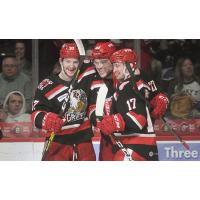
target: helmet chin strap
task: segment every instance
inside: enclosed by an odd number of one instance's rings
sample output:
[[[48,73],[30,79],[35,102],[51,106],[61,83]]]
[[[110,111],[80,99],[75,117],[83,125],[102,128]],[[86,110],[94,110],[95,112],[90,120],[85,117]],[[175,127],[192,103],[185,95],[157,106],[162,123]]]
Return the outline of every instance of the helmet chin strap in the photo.
[[[131,76],[125,64],[124,65],[123,73],[125,77],[124,76],[124,80],[125,80],[131,77]],[[131,68],[131,69],[133,72],[134,73],[136,68]]]
[[[62,61],[59,61],[61,66],[61,73],[60,71],[59,76],[62,80],[67,81],[71,81],[72,79],[69,80],[69,78],[66,74],[64,70],[64,67]]]
[[[124,65],[123,72],[124,76],[124,80],[128,79],[130,76],[130,75],[127,69],[126,68],[125,63]]]

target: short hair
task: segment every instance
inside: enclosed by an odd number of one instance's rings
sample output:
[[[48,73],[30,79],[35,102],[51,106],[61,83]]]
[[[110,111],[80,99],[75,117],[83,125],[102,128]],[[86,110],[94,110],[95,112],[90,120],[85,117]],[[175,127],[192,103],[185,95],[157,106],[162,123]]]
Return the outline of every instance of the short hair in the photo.
[[[3,56],[2,63],[3,66],[3,62],[6,60],[4,59],[10,58],[14,58],[12,59],[16,60],[16,56],[12,54],[5,54],[7,55]]]
[[[20,39],[16,39],[18,40],[15,40],[15,44],[18,43],[23,43],[25,47],[26,45],[25,44],[25,40]]]

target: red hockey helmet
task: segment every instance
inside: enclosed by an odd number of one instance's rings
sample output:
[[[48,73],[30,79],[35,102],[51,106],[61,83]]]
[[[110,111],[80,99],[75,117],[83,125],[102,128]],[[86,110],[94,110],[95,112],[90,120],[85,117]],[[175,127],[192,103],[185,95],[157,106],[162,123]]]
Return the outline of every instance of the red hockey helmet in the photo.
[[[112,63],[121,62],[127,62],[132,63],[135,67],[135,64],[136,66],[137,56],[134,50],[126,48],[124,49],[119,50],[112,54],[112,57],[111,55],[110,59]]]
[[[67,43],[63,44],[60,50],[60,58],[74,58],[79,59],[80,57],[80,55],[77,47],[75,43]]]
[[[115,45],[111,42],[100,42],[98,43],[97,43],[92,52],[92,55],[93,59],[110,59],[110,57],[116,50],[116,49]]]

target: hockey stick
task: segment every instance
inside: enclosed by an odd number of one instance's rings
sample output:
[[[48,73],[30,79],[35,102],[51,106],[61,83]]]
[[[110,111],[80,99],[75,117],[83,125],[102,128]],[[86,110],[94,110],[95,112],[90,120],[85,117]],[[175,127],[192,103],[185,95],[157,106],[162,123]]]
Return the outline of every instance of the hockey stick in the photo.
[[[105,84],[101,86],[98,92],[96,104],[96,108],[95,112],[97,119],[98,120],[100,121],[103,117],[104,109],[104,105],[106,97],[108,90],[107,86]],[[117,145],[124,154],[126,159],[129,161],[133,161],[133,160],[130,154],[121,142],[114,134],[114,133],[110,135],[111,138]]]
[[[83,63],[83,62],[85,55],[85,50],[81,39],[75,39],[74,41],[76,44],[80,55],[79,64],[79,65],[76,71],[73,79],[71,83],[70,87],[68,91],[68,94],[64,100],[63,104],[62,105],[61,112],[60,110],[59,116],[62,117],[67,106],[68,100],[69,102],[70,95],[74,87],[80,71],[80,68]],[[44,149],[42,155],[42,161],[46,159],[45,158],[49,150],[49,148],[54,139],[56,133],[52,132],[49,138],[45,144]],[[73,152],[74,156],[73,155],[74,160],[78,160],[78,156],[76,151]]]
[[[136,95],[140,97],[140,99],[144,101],[147,107],[150,108],[150,104],[149,103],[140,92],[137,91],[137,90],[137,88],[135,84],[135,75],[131,68],[130,63],[126,62],[125,64],[128,71],[130,75],[131,81],[132,84],[134,88],[136,88],[136,89],[136,90],[133,90],[133,91]],[[171,134],[175,136],[178,141],[188,150],[189,150],[189,145],[174,131],[170,124],[166,121],[164,117],[161,117],[161,121],[162,121],[164,125],[166,125],[168,129],[169,129]]]
[[[161,120],[163,123],[163,124],[167,126],[168,130],[170,130],[170,133],[174,135],[179,142],[188,150],[190,149],[188,144],[177,134],[171,126],[166,120],[163,116],[161,119]]]

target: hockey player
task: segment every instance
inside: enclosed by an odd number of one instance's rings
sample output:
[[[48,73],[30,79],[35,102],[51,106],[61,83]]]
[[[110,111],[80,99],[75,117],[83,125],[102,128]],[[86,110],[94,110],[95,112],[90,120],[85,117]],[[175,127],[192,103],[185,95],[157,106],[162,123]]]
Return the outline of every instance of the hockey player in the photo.
[[[121,82],[114,96],[113,102],[114,112],[109,116],[104,116],[103,120],[97,123],[97,126],[104,134],[109,135],[115,133],[118,138],[121,142],[128,150],[134,160],[157,160],[158,158],[155,135],[152,122],[151,117],[156,118],[160,118],[165,112],[167,108],[168,100],[166,96],[158,91],[153,81],[148,82],[147,78],[143,76],[142,72],[137,68],[136,63],[136,54],[133,50],[129,49],[123,49],[115,52],[110,58],[114,68],[113,71],[116,78],[118,80]],[[113,160],[124,160],[125,156],[121,150],[115,145],[115,155]],[[130,63],[131,69],[134,74],[134,83],[131,75],[127,69],[126,62]],[[148,107],[147,101],[150,101],[151,108]],[[149,109],[152,109],[151,116]]]
[[[92,72],[92,71],[95,67],[96,74],[92,76],[94,77],[90,87],[91,91],[89,104],[90,104],[89,110],[89,114],[91,122],[92,122],[93,126],[96,126],[96,117],[95,113],[97,96],[99,90],[102,85],[106,84],[108,91],[105,102],[104,107],[104,114],[106,115],[110,115],[110,111],[112,100],[112,99],[114,92],[113,81],[112,77],[113,67],[110,61],[110,57],[116,50],[116,49],[115,45],[111,42],[100,42],[95,45],[95,46],[92,51],[92,56],[94,65],[93,69],[88,70],[88,73]],[[113,159],[112,147],[112,143],[109,136],[107,136],[101,133],[99,160],[104,161],[108,161]]]
[[[86,115],[88,104],[87,100],[88,88],[84,79],[78,82],[75,80],[79,63],[79,54],[78,49],[75,43],[64,43],[60,50],[60,57],[59,61],[62,69],[59,75],[52,75],[41,82],[38,87],[35,94],[35,98],[33,103],[32,120],[34,124],[37,128],[46,130],[47,142],[50,135],[55,134],[53,139],[43,157],[43,160],[65,160],[69,161],[74,160],[95,160],[95,154],[91,139],[93,135],[89,120]]]

